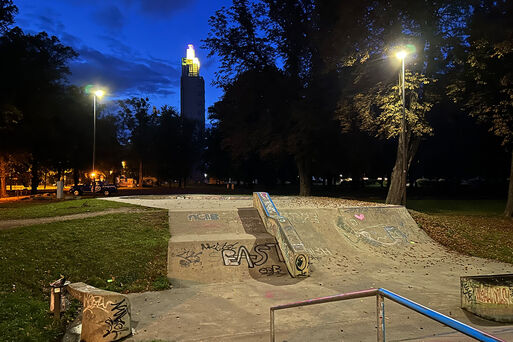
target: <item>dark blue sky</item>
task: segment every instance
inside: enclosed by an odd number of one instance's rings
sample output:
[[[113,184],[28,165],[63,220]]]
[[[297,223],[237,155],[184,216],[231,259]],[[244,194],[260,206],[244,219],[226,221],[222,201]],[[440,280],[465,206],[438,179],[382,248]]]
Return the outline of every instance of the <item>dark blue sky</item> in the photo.
[[[206,38],[209,30],[208,19],[218,9],[231,4],[231,0],[185,0],[54,0],[50,1],[36,0],[14,0],[20,10],[15,23],[28,33],[43,31],[56,36],[65,44],[74,48],[81,55],[70,64],[72,74],[69,81],[77,85],[98,84],[108,88],[109,94],[103,101],[110,101],[131,96],[140,96],[149,97],[152,104],[159,107],[165,103],[179,110],[180,104],[180,88],[181,58],[185,56],[187,44],[193,44],[201,63],[200,73],[205,79],[206,107],[211,106],[223,92],[210,85],[217,67],[216,59],[207,59],[208,51],[200,50],[201,40]]]

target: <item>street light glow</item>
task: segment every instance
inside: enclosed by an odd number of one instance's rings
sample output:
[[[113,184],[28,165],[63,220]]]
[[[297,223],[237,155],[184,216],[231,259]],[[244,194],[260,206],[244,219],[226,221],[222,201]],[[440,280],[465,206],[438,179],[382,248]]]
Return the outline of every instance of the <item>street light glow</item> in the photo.
[[[101,97],[106,93],[102,90],[96,90],[94,94],[98,97]]]
[[[396,52],[396,57],[401,60],[403,60],[407,55],[408,54],[407,51],[403,50]]]

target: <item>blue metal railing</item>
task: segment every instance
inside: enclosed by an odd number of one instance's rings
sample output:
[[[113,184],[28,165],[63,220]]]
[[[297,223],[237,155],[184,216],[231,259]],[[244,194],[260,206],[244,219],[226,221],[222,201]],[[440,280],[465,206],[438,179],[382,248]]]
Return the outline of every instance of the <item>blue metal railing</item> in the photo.
[[[377,300],[377,342],[385,342],[385,321],[384,298],[387,298],[421,314],[477,340],[485,342],[506,342],[487,333],[467,325],[458,321],[433,310],[423,306],[408,299],[383,288],[372,289],[313,299],[270,307],[270,333],[271,341],[275,342],[274,315],[274,311],[295,307],[305,306],[330,302],[359,298],[376,296]]]

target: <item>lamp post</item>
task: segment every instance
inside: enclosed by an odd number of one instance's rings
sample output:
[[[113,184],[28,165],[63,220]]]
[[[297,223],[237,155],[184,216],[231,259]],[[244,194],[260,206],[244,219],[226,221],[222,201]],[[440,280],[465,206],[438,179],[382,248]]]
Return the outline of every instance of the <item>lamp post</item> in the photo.
[[[96,131],[96,107],[97,97],[100,98],[104,95],[104,91],[102,90],[97,90],[93,92],[93,145],[92,166],[92,171],[91,175],[94,179],[95,175],[95,161]]]
[[[401,87],[402,113],[400,139],[402,139],[402,146],[403,150],[402,157],[402,164],[403,168],[402,173],[402,182],[404,185],[403,200],[403,204],[406,204],[406,195],[407,173],[407,152],[406,129],[406,119],[405,96],[405,59],[407,55],[406,51],[403,50],[396,53],[396,57],[401,60],[402,64],[401,77]]]

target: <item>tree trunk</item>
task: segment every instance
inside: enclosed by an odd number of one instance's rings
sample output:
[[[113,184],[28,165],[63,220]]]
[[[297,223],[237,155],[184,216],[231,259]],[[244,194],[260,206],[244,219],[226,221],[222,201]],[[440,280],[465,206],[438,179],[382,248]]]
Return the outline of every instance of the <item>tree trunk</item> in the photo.
[[[31,172],[32,176],[31,181],[31,194],[35,195],[36,193],[37,195],[37,188],[39,184],[40,181],[39,176],[39,165],[37,160],[33,160],[32,165]]]
[[[300,181],[300,191],[299,196],[311,196],[311,181],[312,177],[311,170],[311,160],[307,158],[301,158],[296,161],[298,169]]]
[[[504,215],[508,217],[513,217],[513,150],[512,153],[512,160],[510,170],[510,176],[508,193],[508,197],[505,210]]]
[[[7,176],[7,158],[4,154],[0,154],[0,198],[8,197],[7,196],[6,180]]]
[[[417,151],[420,144],[420,137],[411,138],[408,134],[406,134],[408,154],[407,156],[406,167],[403,167],[403,153],[404,149],[403,145],[402,136],[398,139],[398,146],[396,160],[389,182],[390,185],[388,191],[386,202],[387,204],[406,205],[406,187],[407,173]]]
[[[402,163],[402,156],[398,151],[397,155],[396,162],[393,169],[390,181],[390,185],[386,199],[386,204],[390,204],[405,205],[405,198],[404,194],[405,190],[404,177],[402,177],[403,170]]]
[[[143,163],[142,158],[139,163],[139,183],[138,187],[141,188],[143,187]]]

